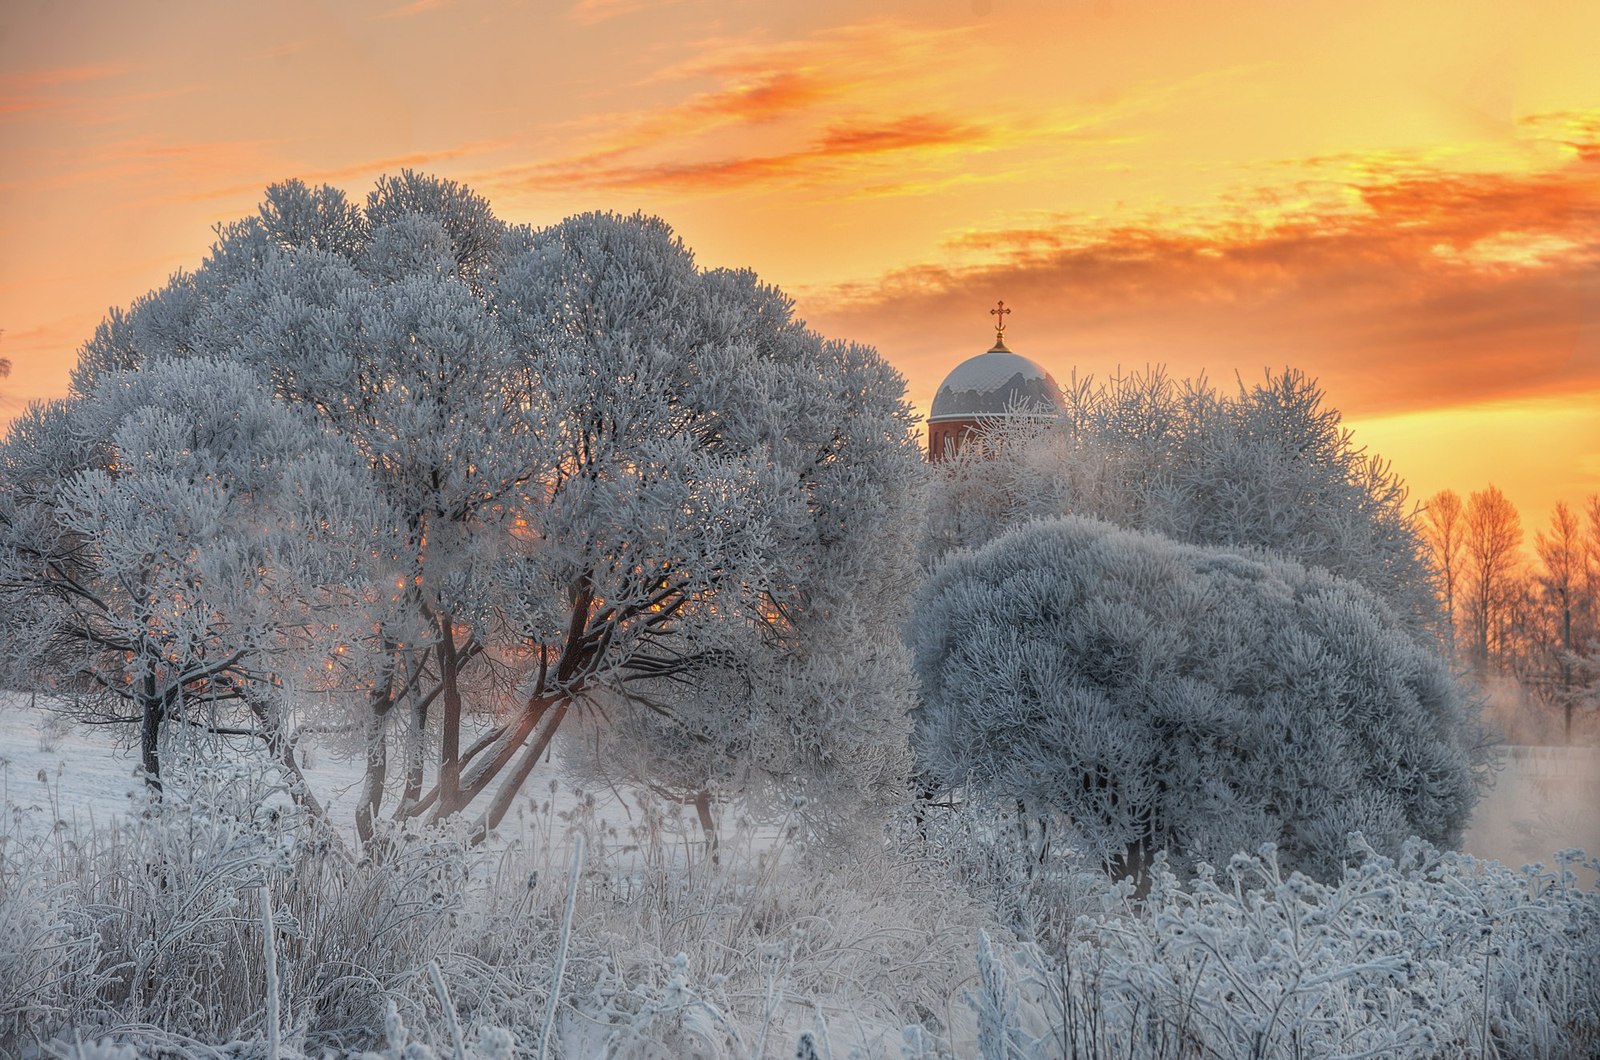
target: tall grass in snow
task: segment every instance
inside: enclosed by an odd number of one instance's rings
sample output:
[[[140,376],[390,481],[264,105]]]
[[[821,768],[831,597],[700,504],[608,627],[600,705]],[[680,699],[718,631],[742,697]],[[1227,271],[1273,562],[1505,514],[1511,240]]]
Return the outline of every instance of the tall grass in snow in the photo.
[[[1576,886],[1570,862],[1518,872],[1414,844],[1397,860],[1356,849],[1341,880],[1320,883],[1282,872],[1268,851],[1183,883],[1159,869],[1146,896],[1096,875],[1052,837],[970,808],[862,844],[847,856],[732,816],[714,860],[682,808],[643,798],[619,821],[585,800],[562,814],[549,803],[523,811],[505,848],[486,852],[449,833],[389,837],[380,857],[353,860],[261,772],[208,770],[104,829],[20,829],[14,817],[0,838],[0,1054],[122,1060],[127,1050],[185,1060],[261,1053],[508,1060],[511,1056],[610,1057],[813,1055],[817,1057],[1174,1057],[1321,1055],[1424,1057],[1589,1055],[1600,1041],[1600,893]]]
[[[982,945],[974,1004],[979,1014],[979,1051],[986,1060],[1239,1057],[1503,1057],[1560,1058],[1600,1055],[1600,893],[1576,885],[1577,852],[1567,852],[1552,871],[1536,865],[1517,871],[1412,842],[1397,860],[1378,856],[1358,838],[1342,879],[1324,884],[1280,869],[1270,846],[1183,885],[1160,866],[1148,897],[1136,903],[1127,884],[1108,892],[1103,910],[1079,919],[1071,936],[1048,945]]]
[[[726,830],[715,860],[678,808],[644,798],[625,821],[606,820],[589,800],[568,814],[533,808],[506,849],[485,852],[446,832],[390,840],[380,859],[352,860],[262,774],[242,769],[207,772],[99,831],[18,829],[0,848],[0,1056],[46,1046],[64,1055],[73,1037],[182,1058],[230,1056],[246,1042],[288,1058],[331,1051],[488,1057],[515,1048],[530,1056],[548,1030],[550,1056],[755,1055],[825,1021],[850,1041],[891,1047],[907,1024],[928,1024],[944,1036],[967,1016],[948,976],[968,964],[981,908],[916,861],[886,853],[846,871],[795,845],[787,830],[734,821]]]

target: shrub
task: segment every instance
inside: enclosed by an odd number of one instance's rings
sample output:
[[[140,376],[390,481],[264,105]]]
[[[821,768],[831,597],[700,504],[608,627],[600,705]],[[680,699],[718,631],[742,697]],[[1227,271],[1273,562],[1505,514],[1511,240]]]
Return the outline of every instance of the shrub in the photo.
[[[1355,583],[1282,559],[1241,555],[1071,517],[1023,525],[975,552],[955,554],[935,570],[919,592],[909,633],[922,693],[915,740],[925,771],[943,785],[963,785],[1066,815],[1089,848],[1117,869],[1138,868],[1155,849],[1216,860],[1268,840],[1277,844],[1285,864],[1323,878],[1336,876],[1345,834],[1359,829],[1388,854],[1413,834],[1446,846],[1457,841],[1476,797],[1477,737],[1463,691],[1439,657],[1414,638],[1382,600]]]

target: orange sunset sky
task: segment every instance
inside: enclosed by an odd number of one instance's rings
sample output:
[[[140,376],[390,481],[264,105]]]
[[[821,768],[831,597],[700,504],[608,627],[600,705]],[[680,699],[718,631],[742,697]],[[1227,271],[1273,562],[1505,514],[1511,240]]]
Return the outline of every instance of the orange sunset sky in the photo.
[[[126,303],[204,256],[213,223],[252,211],[266,183],[294,175],[364,194],[377,174],[412,166],[471,183],[506,220],[544,224],[586,209],[643,210],[665,216],[707,265],[746,265],[790,291],[813,327],[874,344],[905,373],[922,409],[947,368],[990,344],[988,308],[1000,297],[1013,309],[1007,340],[1060,377],[1156,364],[1226,382],[1292,364],[1319,377],[1362,441],[1391,459],[1417,495],[1496,482],[1538,528],[1554,502],[1600,492],[1600,4],[1535,0],[1208,2],[933,0],[911,3],[588,0],[560,3],[373,0],[355,3],[7,0],[0,15],[0,354],[13,362],[0,417],[64,390],[75,349],[110,305]]]

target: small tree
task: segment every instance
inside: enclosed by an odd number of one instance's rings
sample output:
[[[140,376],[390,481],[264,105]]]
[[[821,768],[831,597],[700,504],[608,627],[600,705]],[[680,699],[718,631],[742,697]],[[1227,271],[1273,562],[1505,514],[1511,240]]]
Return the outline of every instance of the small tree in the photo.
[[[1555,672],[1548,677],[1553,697],[1563,710],[1564,736],[1570,743],[1574,709],[1577,703],[1578,647],[1584,638],[1586,602],[1582,593],[1584,546],[1579,519],[1565,502],[1558,502],[1552,514],[1549,532],[1536,532],[1535,547],[1542,569],[1536,576],[1548,613],[1551,626],[1547,656]]]
[[[1463,692],[1442,660],[1412,637],[1390,607],[1354,582],[1288,561],[1188,545],[1073,516],[1024,525],[975,552],[955,553],[934,571],[913,602],[919,619],[909,631],[922,698],[915,729],[918,755],[936,779],[1061,813],[1114,869],[1139,869],[1157,849],[1217,862],[1272,840],[1292,866],[1326,877],[1336,874],[1346,833],[1360,829],[1380,850],[1393,851],[1412,834],[1443,845],[1457,842],[1473,803],[1477,739]]]
[[[163,734],[173,725],[216,736],[260,738],[285,751],[270,705],[294,648],[318,642],[325,623],[308,615],[310,585],[329,585],[340,563],[321,547],[335,541],[326,506],[305,512],[305,494],[359,496],[360,484],[343,474],[315,421],[272,399],[269,389],[241,366],[192,359],[102,375],[92,396],[34,407],[13,429],[0,455],[0,606],[17,623],[10,662],[31,679],[53,688],[87,721],[136,725],[142,770],[151,787],[161,787]],[[366,539],[345,548],[345,564],[365,551]]]

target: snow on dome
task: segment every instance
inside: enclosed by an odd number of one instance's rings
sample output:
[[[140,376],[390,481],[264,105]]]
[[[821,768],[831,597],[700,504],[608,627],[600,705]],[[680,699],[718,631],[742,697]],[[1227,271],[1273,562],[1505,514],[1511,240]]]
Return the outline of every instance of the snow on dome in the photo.
[[[1003,416],[1011,414],[1035,415],[1059,411],[1063,407],[1058,384],[1039,364],[1006,348],[1001,340],[994,347],[957,365],[947,376],[935,394],[929,417],[929,423],[945,420]]]

